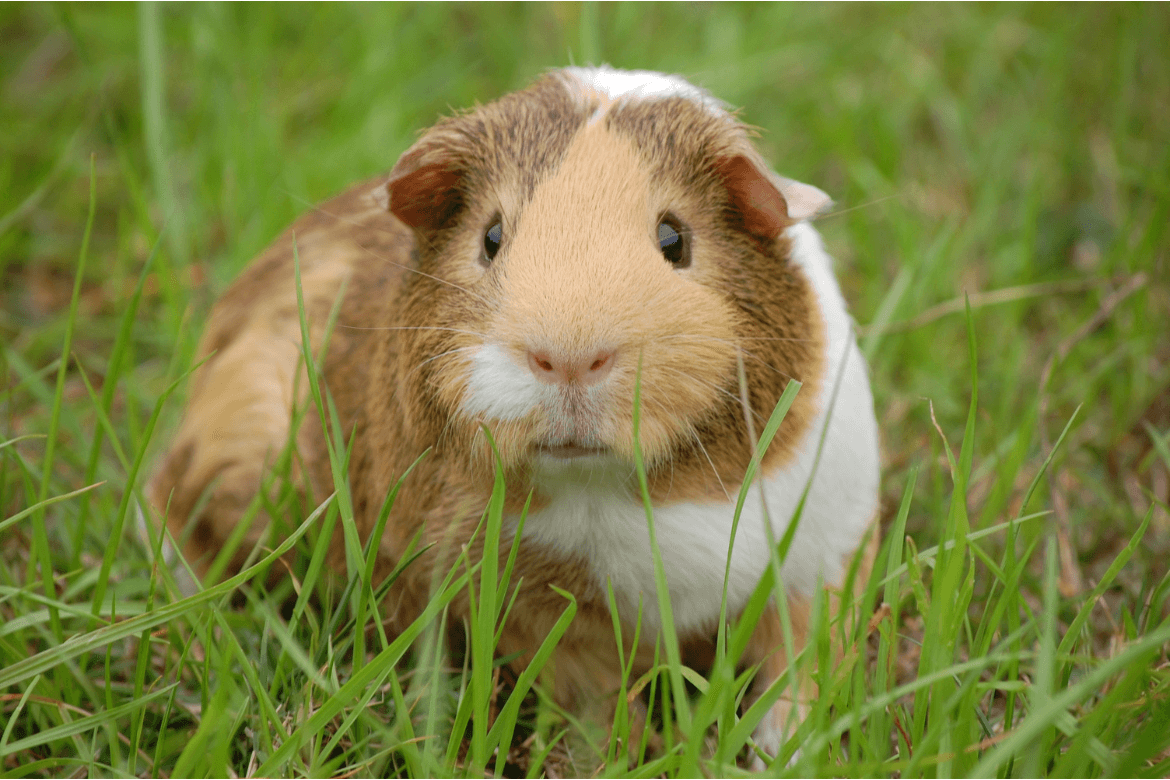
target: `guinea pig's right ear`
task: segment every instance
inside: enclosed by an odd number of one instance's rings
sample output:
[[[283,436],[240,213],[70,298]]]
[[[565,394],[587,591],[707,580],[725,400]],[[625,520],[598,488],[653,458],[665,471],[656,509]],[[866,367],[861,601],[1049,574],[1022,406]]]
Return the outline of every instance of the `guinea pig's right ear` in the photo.
[[[762,161],[744,154],[723,158],[717,165],[717,171],[748,231],[765,240],[774,240],[788,225],[812,218],[831,203],[831,199],[819,188],[780,176],[769,169]]]
[[[412,228],[426,230],[439,228],[458,207],[461,199],[461,171],[454,157],[425,138],[401,156],[391,172],[388,181],[373,192],[376,201],[400,220]]]

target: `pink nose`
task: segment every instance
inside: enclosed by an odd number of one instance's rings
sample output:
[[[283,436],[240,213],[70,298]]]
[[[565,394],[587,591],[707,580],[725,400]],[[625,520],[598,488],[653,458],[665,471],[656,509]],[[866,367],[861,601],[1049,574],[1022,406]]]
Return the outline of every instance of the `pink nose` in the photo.
[[[591,385],[599,382],[607,376],[613,367],[615,353],[610,350],[600,350],[584,358],[553,356],[548,352],[541,350],[529,350],[527,357],[530,369],[537,378],[547,383],[565,385],[576,383],[582,385]]]

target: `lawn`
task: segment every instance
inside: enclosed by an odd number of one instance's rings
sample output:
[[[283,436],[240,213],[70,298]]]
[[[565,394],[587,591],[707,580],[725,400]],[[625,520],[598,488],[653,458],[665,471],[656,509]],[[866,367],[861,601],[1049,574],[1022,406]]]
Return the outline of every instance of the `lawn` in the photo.
[[[322,576],[296,594],[287,580],[269,593],[250,572],[183,600],[133,532],[135,503],[178,418],[200,326],[216,296],[297,214],[356,180],[388,169],[419,131],[442,114],[522,87],[547,67],[598,62],[681,73],[739,108],[778,171],[831,193],[836,206],[816,223],[833,254],[871,369],[883,443],[883,544],[844,665],[821,673],[821,697],[773,772],[833,776],[1170,776],[1170,57],[1170,11],[1163,5],[558,5],[0,5],[0,588],[0,774],[11,776],[559,775],[593,761],[607,777],[741,774],[752,712],[736,713],[734,669],[718,669],[679,698],[677,662],[642,684],[655,703],[662,743],[631,762],[590,739],[535,686],[497,679],[479,649],[496,613],[470,628],[472,652],[454,666],[438,660],[431,625],[396,640],[365,615],[359,632],[346,582]],[[289,518],[308,551],[331,507]]]

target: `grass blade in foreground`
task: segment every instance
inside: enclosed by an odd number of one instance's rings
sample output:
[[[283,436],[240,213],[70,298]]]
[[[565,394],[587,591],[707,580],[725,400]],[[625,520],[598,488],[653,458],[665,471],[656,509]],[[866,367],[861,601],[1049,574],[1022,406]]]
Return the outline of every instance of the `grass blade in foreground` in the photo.
[[[293,547],[300,538],[333,501],[331,496],[309,516],[291,535],[260,562],[217,585],[182,600],[159,607],[154,610],[105,627],[71,637],[58,645],[24,659],[0,670],[0,689],[19,683],[81,654],[162,624],[199,606],[225,596],[246,582]]]

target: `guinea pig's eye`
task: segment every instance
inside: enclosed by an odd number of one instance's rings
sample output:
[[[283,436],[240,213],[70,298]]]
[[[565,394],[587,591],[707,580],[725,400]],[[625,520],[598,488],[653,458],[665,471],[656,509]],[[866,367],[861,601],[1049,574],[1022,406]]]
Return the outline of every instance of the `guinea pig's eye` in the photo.
[[[485,264],[491,262],[499,251],[502,240],[502,223],[496,220],[484,233],[483,242],[483,261]]]
[[[660,250],[667,261],[677,268],[683,268],[689,266],[691,261],[689,234],[677,219],[668,214],[662,218],[657,228],[657,236]]]

